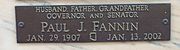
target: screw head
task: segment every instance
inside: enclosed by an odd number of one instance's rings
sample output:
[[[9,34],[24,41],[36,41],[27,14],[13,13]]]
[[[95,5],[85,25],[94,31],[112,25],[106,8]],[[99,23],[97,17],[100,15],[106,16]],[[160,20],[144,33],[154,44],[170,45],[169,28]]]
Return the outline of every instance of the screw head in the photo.
[[[167,25],[169,21],[167,20],[169,19],[163,19],[162,22],[163,24]]]
[[[18,26],[22,28],[23,26],[24,28],[24,22],[18,22]]]

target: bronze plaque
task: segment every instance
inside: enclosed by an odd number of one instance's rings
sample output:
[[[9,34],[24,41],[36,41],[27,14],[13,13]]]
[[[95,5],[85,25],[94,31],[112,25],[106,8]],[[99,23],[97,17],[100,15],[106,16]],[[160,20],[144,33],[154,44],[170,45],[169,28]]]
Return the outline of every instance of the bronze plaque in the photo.
[[[16,17],[16,23],[17,39],[17,43],[49,43],[70,42],[102,42],[123,41],[159,41],[170,40],[170,25],[171,7],[169,3],[162,3],[158,4],[109,4],[89,5],[52,5],[32,6],[17,6],[15,7]]]

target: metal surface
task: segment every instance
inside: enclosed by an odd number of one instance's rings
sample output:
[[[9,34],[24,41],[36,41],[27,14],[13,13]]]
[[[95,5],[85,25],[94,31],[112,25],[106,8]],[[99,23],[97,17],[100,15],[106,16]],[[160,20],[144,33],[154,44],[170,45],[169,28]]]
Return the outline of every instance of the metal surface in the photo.
[[[114,4],[94,5],[62,5],[32,6],[16,6],[15,8],[16,14],[16,18],[17,42],[20,43],[41,43],[62,42],[98,42],[119,41],[147,41],[166,40],[170,40],[170,19],[171,13],[170,4],[164,3],[166,4]],[[119,6],[123,6],[118,9],[115,9]]]

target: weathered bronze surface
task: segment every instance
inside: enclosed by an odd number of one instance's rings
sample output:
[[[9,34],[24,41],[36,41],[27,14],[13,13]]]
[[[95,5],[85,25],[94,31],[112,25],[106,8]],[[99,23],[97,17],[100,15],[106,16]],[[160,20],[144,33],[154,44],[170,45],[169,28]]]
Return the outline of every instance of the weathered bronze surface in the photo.
[[[16,18],[17,42],[20,43],[45,43],[74,42],[98,42],[119,41],[155,41],[166,40],[170,40],[170,24],[171,8],[170,4],[166,3],[163,3],[159,4],[113,4],[93,5],[56,5],[36,6],[15,6]]]

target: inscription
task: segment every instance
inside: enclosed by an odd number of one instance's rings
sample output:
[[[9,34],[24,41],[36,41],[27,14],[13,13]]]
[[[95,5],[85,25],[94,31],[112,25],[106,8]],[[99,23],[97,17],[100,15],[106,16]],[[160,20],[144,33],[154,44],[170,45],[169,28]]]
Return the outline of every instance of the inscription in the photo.
[[[65,42],[93,42],[114,41],[147,41],[166,40],[170,40],[170,17],[171,13],[170,4],[168,3],[163,3],[159,4],[116,4],[96,5],[59,5],[39,6],[16,6],[15,9],[16,13],[17,31],[17,42],[20,43],[36,43]]]

